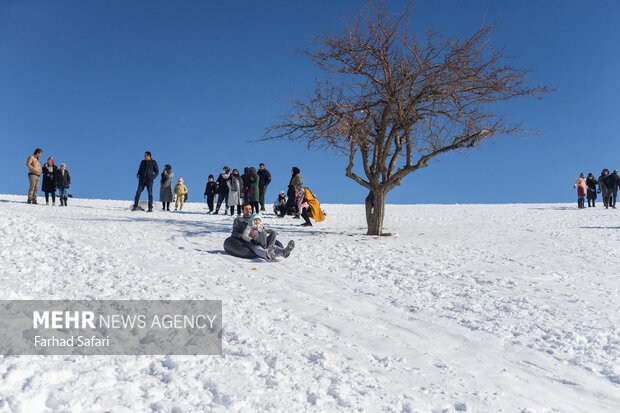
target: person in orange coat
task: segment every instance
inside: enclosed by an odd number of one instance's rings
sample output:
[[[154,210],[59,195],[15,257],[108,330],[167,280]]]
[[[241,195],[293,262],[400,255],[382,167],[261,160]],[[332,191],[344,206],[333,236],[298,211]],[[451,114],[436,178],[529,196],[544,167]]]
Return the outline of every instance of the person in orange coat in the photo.
[[[295,185],[297,207],[305,221],[301,226],[313,226],[309,218],[313,218],[317,222],[324,221],[325,217],[322,211],[318,200],[308,188],[304,188],[299,185]]]

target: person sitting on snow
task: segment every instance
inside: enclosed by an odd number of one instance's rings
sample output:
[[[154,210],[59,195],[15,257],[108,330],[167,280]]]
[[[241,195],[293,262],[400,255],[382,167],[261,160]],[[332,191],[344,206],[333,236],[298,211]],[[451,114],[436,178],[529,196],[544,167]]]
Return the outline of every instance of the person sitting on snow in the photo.
[[[244,203],[242,207],[242,216],[238,217],[234,220],[231,236],[245,241],[255,254],[261,258],[273,260],[277,256],[282,256],[287,259],[296,244],[291,239],[285,248],[280,247],[275,244],[278,233],[274,230],[267,230],[266,236],[266,248],[260,242],[260,237],[255,240],[259,231],[252,232],[251,228],[254,224],[252,212],[253,210],[252,204],[248,203]],[[246,235],[246,229],[249,228]],[[260,214],[256,214],[260,218]],[[271,244],[271,250],[269,247]],[[263,221],[261,220],[259,224]]]
[[[273,209],[275,214],[281,217],[284,217],[286,213],[286,208],[287,200],[286,195],[284,191],[280,191],[278,198],[276,200],[273,205]]]
[[[179,210],[182,210],[184,203],[186,194],[188,193],[188,189],[187,188],[184,184],[183,178],[179,178],[177,184],[174,189],[174,194],[176,195],[175,210],[176,211],[179,206],[180,202],[180,206]]]

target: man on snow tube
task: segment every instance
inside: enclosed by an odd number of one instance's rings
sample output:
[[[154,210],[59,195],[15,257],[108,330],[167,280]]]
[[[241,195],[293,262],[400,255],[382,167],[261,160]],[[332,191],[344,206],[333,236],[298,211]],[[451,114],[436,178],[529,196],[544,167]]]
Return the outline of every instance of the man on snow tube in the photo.
[[[252,214],[252,205],[249,203],[244,203],[242,211],[243,215],[234,219],[231,236],[224,241],[224,249],[227,253],[236,257],[250,259],[256,258],[273,259],[277,256],[289,257],[288,256],[295,246],[294,241],[290,241],[285,249],[280,242],[276,240],[273,250],[273,256],[269,257],[268,251],[260,245],[253,242],[246,242],[242,237],[244,231],[251,220]]]

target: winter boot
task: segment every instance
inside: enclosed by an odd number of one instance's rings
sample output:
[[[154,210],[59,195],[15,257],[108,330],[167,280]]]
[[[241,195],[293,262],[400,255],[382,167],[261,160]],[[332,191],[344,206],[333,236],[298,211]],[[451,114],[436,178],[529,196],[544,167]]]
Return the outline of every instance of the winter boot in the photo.
[[[269,260],[275,260],[276,257],[275,254],[274,248],[271,246],[265,250],[266,258]]]
[[[284,249],[283,252],[283,256],[284,258],[288,258],[289,257],[292,250],[294,249],[295,245],[294,241],[292,240],[291,240]]]

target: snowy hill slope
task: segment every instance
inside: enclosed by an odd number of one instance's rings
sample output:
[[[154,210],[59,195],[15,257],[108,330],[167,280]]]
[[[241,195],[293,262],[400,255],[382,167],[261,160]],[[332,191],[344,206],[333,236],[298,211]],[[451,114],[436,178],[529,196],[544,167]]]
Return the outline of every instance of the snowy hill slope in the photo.
[[[299,228],[300,221],[266,215],[266,224],[277,229],[283,242],[293,238],[298,246],[289,259],[272,262],[240,260],[225,254],[221,244],[230,231],[232,217],[204,215],[205,204],[188,203],[181,213],[129,212],[130,201],[70,199],[68,208],[24,204],[25,196],[0,195],[0,299],[223,299],[223,356],[4,356],[0,361],[0,411],[196,411],[475,411],[537,412],[542,411],[618,411],[620,396],[620,212],[601,208],[578,210],[572,205],[438,205],[388,206],[385,226],[391,237],[366,237],[362,205],[324,205],[328,219],[310,228]]]

